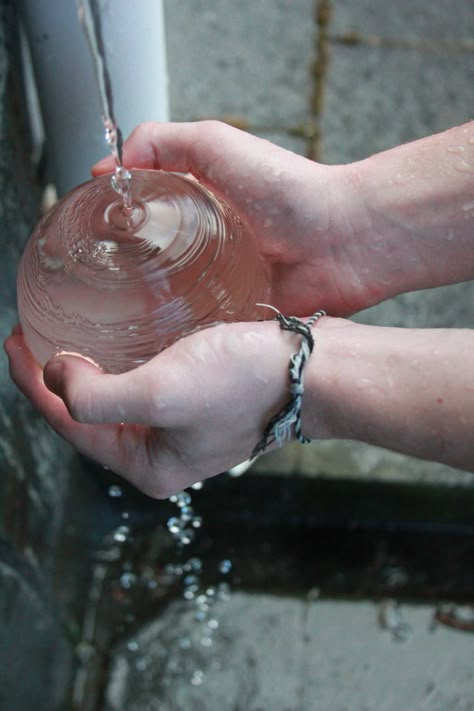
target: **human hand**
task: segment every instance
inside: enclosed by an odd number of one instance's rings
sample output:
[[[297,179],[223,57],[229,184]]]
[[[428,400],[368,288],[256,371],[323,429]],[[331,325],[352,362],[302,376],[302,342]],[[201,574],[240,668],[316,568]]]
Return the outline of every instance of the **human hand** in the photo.
[[[361,246],[354,236],[345,214],[343,194],[346,189],[345,167],[323,166],[220,122],[208,121],[195,123],[171,124],[147,123],[138,127],[124,144],[123,161],[127,168],[161,169],[190,174],[227,202],[248,226],[256,241],[271,284],[271,302],[284,313],[305,316],[322,308],[333,315],[352,313],[374,302],[374,296],[361,278],[363,256]],[[94,176],[110,172],[114,166],[112,159],[106,159],[93,167]]]
[[[150,496],[163,498],[200,480],[213,476],[249,458],[268,421],[289,400],[288,377],[288,360],[295,347],[294,333],[282,332],[276,322],[258,322],[221,325],[201,331],[179,341],[139,368],[120,375],[107,375],[83,358],[70,355],[56,356],[46,364],[44,374],[25,344],[19,327],[6,342],[5,348],[10,360],[10,373],[16,384],[59,435],[71,443],[78,451],[112,469]]]
[[[306,316],[322,308],[332,315],[349,315],[400,293],[465,281],[474,278],[472,250],[474,172],[468,168],[474,160],[474,122],[392,149],[355,163],[337,166],[320,165],[218,121],[191,123],[148,123],[136,128],[124,146],[124,162],[127,167],[155,169],[189,173],[229,203],[250,229],[256,241],[271,284],[273,305],[286,314]],[[97,175],[114,170],[113,160],[106,159],[95,166],[93,172]],[[454,149],[464,152],[461,160]]]

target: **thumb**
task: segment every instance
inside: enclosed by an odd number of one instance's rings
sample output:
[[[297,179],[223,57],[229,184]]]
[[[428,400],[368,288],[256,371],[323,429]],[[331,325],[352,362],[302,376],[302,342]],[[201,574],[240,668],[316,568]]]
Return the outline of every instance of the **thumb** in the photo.
[[[45,366],[43,376],[46,387],[63,400],[72,418],[78,422],[90,424],[118,423],[151,424],[151,405],[150,390],[139,368],[120,375],[105,374],[95,365],[80,355],[61,354],[52,358]]]

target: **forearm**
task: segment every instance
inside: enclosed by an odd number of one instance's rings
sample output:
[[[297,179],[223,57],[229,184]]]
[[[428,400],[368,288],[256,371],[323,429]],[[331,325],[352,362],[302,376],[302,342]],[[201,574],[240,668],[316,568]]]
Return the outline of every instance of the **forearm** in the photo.
[[[313,438],[327,437],[360,440],[404,453],[474,471],[474,330],[410,330],[367,326],[337,319],[324,319],[317,328],[315,350],[307,366],[305,394],[303,401],[303,431]]]
[[[366,276],[362,275],[373,295],[374,302],[399,293],[464,281],[474,278],[474,121],[443,133],[392,149],[346,167],[345,197],[351,238],[365,251],[365,262],[373,267]]]

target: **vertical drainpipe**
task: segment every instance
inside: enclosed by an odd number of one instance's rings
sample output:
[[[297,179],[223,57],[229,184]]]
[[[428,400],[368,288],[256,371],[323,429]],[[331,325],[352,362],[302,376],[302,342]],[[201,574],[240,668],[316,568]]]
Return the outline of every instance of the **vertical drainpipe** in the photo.
[[[47,175],[60,195],[89,178],[91,165],[108,153],[100,113],[100,104],[91,55],[77,18],[76,0],[19,0],[18,4],[21,20],[28,43],[44,129]],[[102,5],[102,28],[107,60],[113,88],[115,115],[125,138],[138,123],[148,120],[167,121],[169,117],[168,86],[163,8],[161,0],[103,0]]]

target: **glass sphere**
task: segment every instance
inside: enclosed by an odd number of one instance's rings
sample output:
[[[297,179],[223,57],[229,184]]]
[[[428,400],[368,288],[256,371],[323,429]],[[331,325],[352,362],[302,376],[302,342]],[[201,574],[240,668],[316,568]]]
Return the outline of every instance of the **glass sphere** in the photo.
[[[18,277],[18,307],[25,341],[41,366],[54,354],[61,351],[75,352],[90,358],[109,373],[123,372],[139,366],[181,337],[202,328],[224,322],[259,320],[268,317],[268,312],[256,306],[258,302],[268,302],[269,287],[253,238],[229,207],[196,182],[175,174],[139,170],[131,172],[132,208],[125,210],[121,196],[112,189],[110,176],[103,176],[80,185],[60,200],[40,222],[31,236],[21,260]]]

